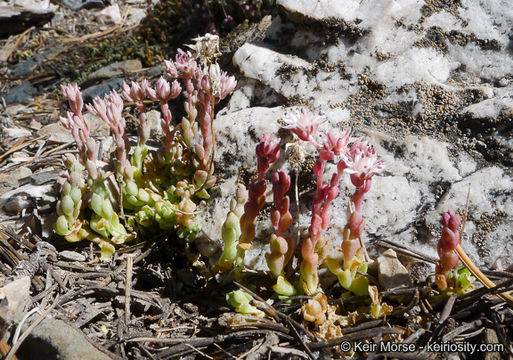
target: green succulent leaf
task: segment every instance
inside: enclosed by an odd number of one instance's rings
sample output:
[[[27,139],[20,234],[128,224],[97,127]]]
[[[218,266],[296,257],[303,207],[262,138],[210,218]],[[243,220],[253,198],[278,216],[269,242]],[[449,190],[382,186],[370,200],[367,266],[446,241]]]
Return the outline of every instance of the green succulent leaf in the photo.
[[[368,291],[369,281],[366,277],[361,275],[357,275],[355,279],[353,281],[349,289],[352,292],[357,296],[363,296],[368,294]]]
[[[71,197],[73,200],[76,205],[81,199],[82,197],[82,190],[81,192],[80,188],[74,187],[71,191],[70,193]]]
[[[93,193],[91,197],[90,205],[92,210],[98,215],[101,215],[102,213],[103,198],[99,195],[97,193]]]
[[[273,285],[273,289],[278,295],[283,296],[293,296],[297,294],[297,292],[294,286],[283,276],[278,276],[277,281],[275,285]]]
[[[68,235],[70,232],[68,225],[68,222],[65,216],[64,215],[60,215],[62,216],[59,216],[54,226],[54,228],[55,232],[59,235],[64,236]]]
[[[64,195],[61,200],[60,206],[63,214],[67,216],[71,216],[73,213],[74,208],[75,204],[71,196],[69,195]]]
[[[228,293],[226,296],[226,301],[238,312],[242,314],[262,316],[263,312],[259,310],[254,306],[249,303],[254,299],[251,295],[244,291],[239,289]]]

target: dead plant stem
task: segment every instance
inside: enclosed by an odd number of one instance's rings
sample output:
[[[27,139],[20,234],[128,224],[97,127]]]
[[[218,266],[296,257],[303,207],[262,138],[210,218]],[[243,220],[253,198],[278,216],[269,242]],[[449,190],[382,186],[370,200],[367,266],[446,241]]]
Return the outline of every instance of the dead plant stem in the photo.
[[[472,261],[468,256],[463,249],[460,244],[456,248],[456,252],[458,256],[467,269],[485,286],[488,288],[492,288],[497,285],[487,277]],[[466,223],[470,198],[470,192],[471,188],[469,184],[467,195],[466,205],[465,210],[462,228],[460,236],[460,243],[461,241]],[[504,292],[497,295],[502,299],[511,306],[513,307],[513,297],[509,294]]]

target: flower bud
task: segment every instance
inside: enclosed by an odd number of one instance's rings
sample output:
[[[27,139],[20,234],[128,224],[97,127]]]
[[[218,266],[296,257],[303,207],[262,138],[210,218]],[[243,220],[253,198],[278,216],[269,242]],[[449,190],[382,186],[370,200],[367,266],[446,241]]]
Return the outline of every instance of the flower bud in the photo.
[[[170,99],[171,90],[169,82],[167,81],[162,77],[160,77],[157,81],[155,85],[157,96],[161,102],[166,102]]]
[[[63,193],[66,194],[70,194],[72,188],[70,183],[69,182],[65,182],[63,186]]]
[[[86,159],[86,167],[88,172],[91,179],[96,180],[98,177],[98,171],[95,162],[92,161],[88,159],[87,161]]]
[[[81,186],[82,183],[83,185],[83,181],[81,171],[74,171],[70,173],[69,179],[69,183],[73,185]]]
[[[175,80],[171,85],[171,91],[170,98],[173,99],[179,96],[182,90],[182,89],[179,82]]]
[[[450,210],[448,211],[442,215],[442,224],[450,229],[455,233],[458,229],[460,225],[461,221],[461,217],[453,211]]]
[[[152,89],[151,85],[147,79],[143,79],[141,83],[141,87],[148,97],[155,101],[156,100],[158,100],[157,95],[157,94],[153,88]]]
[[[207,75],[204,75],[201,79],[200,85],[203,90],[208,93],[210,90],[210,86],[209,79]]]
[[[165,67],[167,75],[171,78],[175,78],[179,75],[178,74],[176,67],[173,62],[168,60],[164,60]]]

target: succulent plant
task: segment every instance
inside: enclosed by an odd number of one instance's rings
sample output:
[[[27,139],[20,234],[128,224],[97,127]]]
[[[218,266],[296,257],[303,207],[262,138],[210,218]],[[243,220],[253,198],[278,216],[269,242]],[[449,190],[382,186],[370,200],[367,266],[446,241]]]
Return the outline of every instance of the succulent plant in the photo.
[[[210,55],[202,53],[202,47],[194,59],[190,53],[179,51],[175,61],[165,61],[166,72],[172,83],[162,77],[153,85],[147,80],[122,85],[122,96],[113,91],[101,98],[97,97],[85,108],[92,114],[102,119],[110,127],[116,150],[116,178],[121,188],[121,199],[112,193],[106,183],[106,174],[97,165],[97,145],[90,133],[90,127],[82,113],[83,105],[82,95],[77,84],[62,86],[62,91],[72,109],[60,120],[64,126],[70,130],[76,142],[79,154],[78,158],[68,157],[66,163],[68,169],[61,198],[57,206],[59,217],[55,225],[55,232],[70,241],[78,241],[86,238],[100,245],[103,259],[114,252],[114,246],[136,238],[136,231],[144,228],[151,231],[171,230],[180,236],[190,240],[199,227],[193,222],[198,202],[210,198],[207,190],[215,184],[213,158],[215,149],[212,123],[214,116],[214,106],[232,92],[236,85],[235,78],[221,72],[213,57],[202,67],[196,62]],[[164,134],[159,151],[150,154],[146,143],[149,137],[145,102],[149,100],[160,103],[162,115],[161,127]],[[139,113],[139,138],[135,147],[131,146],[126,133],[126,122],[123,116],[124,105],[123,98],[135,104]],[[185,97],[184,107],[187,115],[179,124],[173,125],[169,102],[179,97],[183,90]],[[218,40],[217,36],[208,35],[197,39],[198,43],[205,43],[216,48]],[[113,198],[120,204],[113,206]],[[83,173],[84,167],[87,171],[87,179]]]

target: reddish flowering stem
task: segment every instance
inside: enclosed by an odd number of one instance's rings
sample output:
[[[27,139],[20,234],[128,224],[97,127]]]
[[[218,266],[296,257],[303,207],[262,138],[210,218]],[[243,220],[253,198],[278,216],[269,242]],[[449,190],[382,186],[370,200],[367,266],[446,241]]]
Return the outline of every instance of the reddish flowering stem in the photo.
[[[257,146],[256,150],[258,165],[258,181],[250,185],[248,195],[248,200],[244,206],[244,213],[240,219],[241,235],[237,249],[237,255],[235,263],[236,275],[240,280],[242,276],[242,271],[244,264],[244,253],[251,247],[251,243],[255,236],[255,226],[257,215],[263,207],[266,199],[265,195],[266,189],[266,185],[265,176],[270,166],[273,162],[277,161],[279,157],[280,143],[271,136],[264,135]]]
[[[437,284],[441,290],[445,290],[447,287],[448,274],[457,266],[459,259],[455,250],[459,244],[460,238],[460,234],[458,230],[461,222],[461,217],[452,211],[448,211],[442,215],[442,228],[441,237],[438,242],[437,247],[437,251],[440,259],[436,265],[436,280]]]
[[[346,170],[350,175],[351,182],[356,188],[355,192],[352,197],[354,208],[351,212],[350,217],[344,230],[343,245],[342,243],[345,261],[352,261],[358,249],[362,248],[366,257],[368,257],[361,238],[364,228],[365,222],[361,214],[361,208],[365,194],[370,190],[372,182],[372,178],[375,174],[380,173],[384,170],[383,161],[378,161],[375,150],[372,146],[365,142],[356,140],[352,145],[347,155],[343,160],[346,166]],[[356,239],[360,239],[359,243]]]
[[[205,156],[203,160],[203,167],[205,170],[209,166],[208,161],[209,157],[212,153],[213,141],[211,125],[212,127],[212,103],[211,105],[212,98],[209,94],[205,94],[203,101],[204,107],[204,111],[201,120],[201,129],[203,140],[203,145]]]
[[[60,117],[61,122],[65,128],[71,131],[73,137],[76,142],[82,164],[86,167],[90,177],[95,181],[98,177],[98,170],[96,166],[97,156],[97,149],[96,142],[90,136],[90,130],[89,125],[82,115],[83,103],[82,95],[77,84],[70,84],[65,86],[61,84],[61,89],[65,97],[66,97],[73,112],[68,112],[66,117]]]
[[[273,199],[274,203],[271,212],[271,221],[275,230],[276,235],[279,236],[283,235],[285,231],[289,228],[292,222],[292,217],[289,211],[290,199],[286,194],[290,188],[290,177],[284,170],[278,170],[273,175],[272,181],[273,187]]]
[[[130,87],[127,83],[123,83],[122,88],[122,94],[125,100],[133,102],[137,107],[139,111],[139,119],[140,127],[139,140],[138,145],[143,146],[149,137],[150,130],[147,124],[146,113],[146,107],[144,103],[145,97],[145,92],[141,86],[137,82],[132,82]]]
[[[126,177],[131,178],[131,172],[127,174],[127,159],[130,146],[125,130],[126,126],[126,122],[122,115],[123,105],[123,101],[119,95],[114,90],[102,99],[98,97],[93,100],[93,104],[89,104],[86,106],[89,112],[99,117],[111,128],[117,151],[117,156],[119,163],[119,167],[118,171]]]
[[[324,181],[324,174],[327,161],[333,160],[337,156],[345,152],[349,139],[349,131],[341,135],[329,134],[323,146],[319,148],[319,157],[313,169],[315,175],[317,180],[316,194],[314,196],[312,207],[312,218],[309,230],[309,237],[302,242],[302,251],[303,261],[301,265],[301,275],[304,291],[308,294],[316,294],[318,285],[318,266],[324,259],[326,255],[327,241],[322,241],[322,232],[329,226],[330,218],[328,211],[331,203],[339,193],[338,186],[342,175],[347,166],[344,163],[340,162],[329,183]]]

